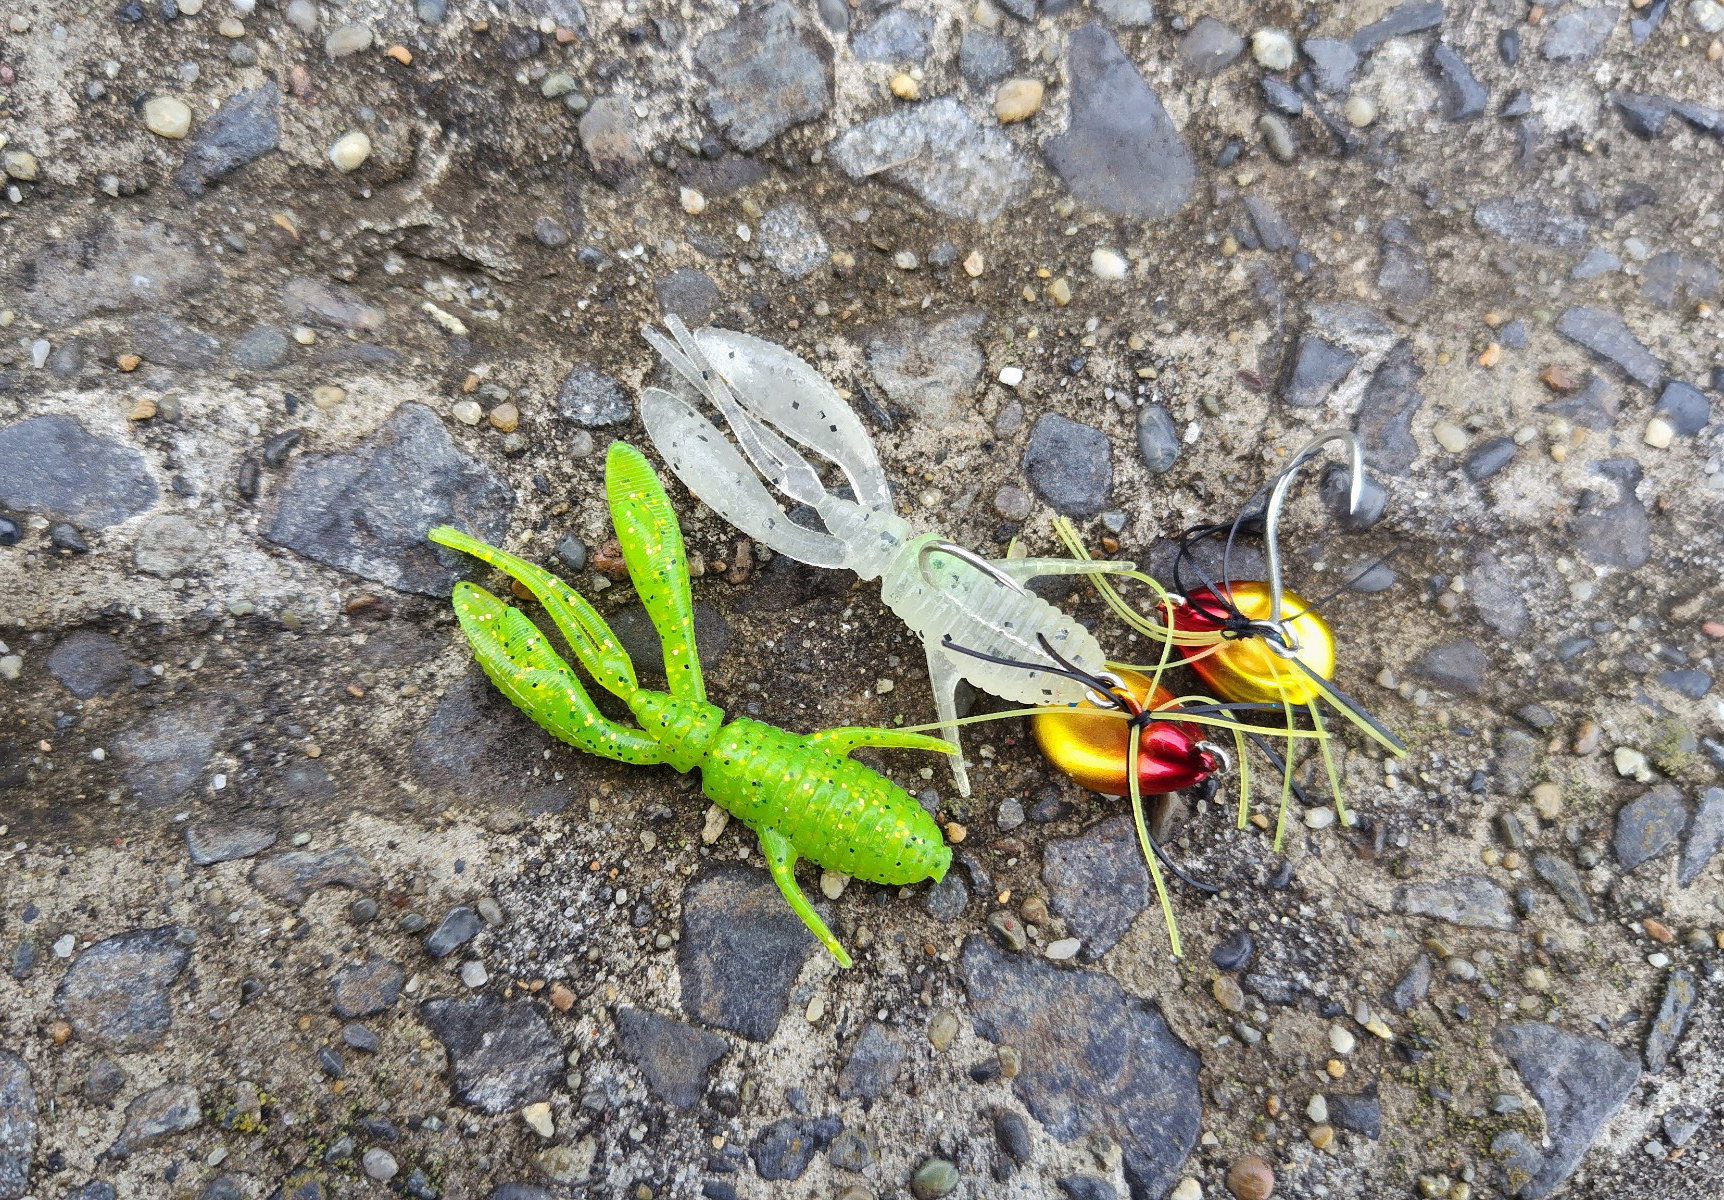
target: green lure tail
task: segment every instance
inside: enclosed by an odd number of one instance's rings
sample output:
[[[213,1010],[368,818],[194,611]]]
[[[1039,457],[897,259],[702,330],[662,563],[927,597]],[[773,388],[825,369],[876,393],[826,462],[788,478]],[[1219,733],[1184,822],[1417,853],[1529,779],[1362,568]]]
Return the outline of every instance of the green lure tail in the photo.
[[[667,764],[682,772],[700,769],[704,794],[757,833],[770,873],[789,906],[844,968],[853,962],[798,886],[793,870],[800,858],[868,881],[898,885],[943,878],[953,857],[931,815],[907,791],[847,756],[864,745],[953,752],[950,742],[919,733],[844,726],[804,736],[744,718],[726,722],[721,710],[707,702],[694,634],[693,604],[682,535],[663,487],[642,454],[620,441],[609,447],[605,490],[626,565],[662,643],[668,691],[642,688],[622,644],[598,612],[566,583],[541,568],[444,525],[428,531],[432,542],[469,554],[505,573],[539,600],[585,672],[628,705],[638,728],[600,714],[573,670],[525,615],[474,583],[458,582],[452,595],[457,618],[479,664],[500,691],[553,736],[590,754],[637,765]]]

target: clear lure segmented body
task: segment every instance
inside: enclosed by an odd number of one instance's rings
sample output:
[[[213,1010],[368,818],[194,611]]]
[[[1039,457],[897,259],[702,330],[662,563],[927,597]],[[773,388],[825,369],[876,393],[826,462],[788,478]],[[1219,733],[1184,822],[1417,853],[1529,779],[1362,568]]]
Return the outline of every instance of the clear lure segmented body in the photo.
[[[641,411],[647,433],[671,470],[692,493],[740,530],[777,552],[810,565],[853,570],[864,579],[881,579],[883,601],[923,640],[937,715],[947,739],[958,746],[955,690],[960,679],[1001,698],[1036,705],[1077,705],[1086,696],[1087,686],[1057,672],[988,662],[979,654],[1024,663],[1048,662],[1047,646],[1073,667],[1095,675],[1106,668],[1101,646],[1076,620],[1022,586],[1039,576],[1130,571],[1133,564],[1059,558],[983,559],[928,533],[919,533],[892,509],[890,492],[866,429],[830,383],[788,349],[749,335],[709,327],[692,334],[674,315],[665,318],[674,341],[648,326],[642,333],[672,368],[726,419],[735,443],[682,396],[654,387],[642,392]],[[856,499],[831,493],[792,440],[838,466]],[[824,531],[793,522],[767,485],[786,498],[813,508],[825,525]],[[964,760],[954,755],[953,774],[962,794],[970,794]]]

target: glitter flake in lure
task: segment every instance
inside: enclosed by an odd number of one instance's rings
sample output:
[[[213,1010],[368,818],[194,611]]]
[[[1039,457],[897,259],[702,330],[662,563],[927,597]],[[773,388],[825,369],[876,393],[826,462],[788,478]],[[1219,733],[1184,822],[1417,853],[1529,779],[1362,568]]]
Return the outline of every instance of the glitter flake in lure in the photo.
[[[986,559],[927,532],[919,532],[894,512],[885,478],[865,428],[832,386],[806,363],[781,346],[749,335],[709,327],[692,334],[675,315],[665,318],[671,338],[648,326],[642,333],[673,369],[725,418],[735,443],[681,395],[647,387],[640,400],[647,433],[673,473],[703,502],[753,539],[797,561],[823,567],[851,569],[864,579],[881,579],[883,601],[923,640],[939,725],[954,747],[958,746],[956,688],[961,678],[987,693],[1028,705],[1077,705],[1084,701],[1086,685],[1066,675],[1022,664],[1046,661],[1042,639],[1066,662],[1091,673],[1102,669],[1106,658],[1096,640],[1078,622],[1022,586],[1040,576],[1129,572],[1133,564],[1054,558]],[[832,494],[792,440],[839,467],[856,499]],[[815,509],[826,529],[811,529],[792,522],[766,484],[788,499]],[[951,764],[959,790],[970,794],[964,760],[956,755]],[[955,652],[948,642],[1020,664],[1009,665]]]
[[[705,795],[757,833],[770,873],[789,905],[844,968],[852,961],[807,900],[793,876],[799,859],[867,881],[897,886],[944,877],[953,857],[932,817],[911,794],[848,755],[860,746],[952,751],[947,741],[914,733],[871,728],[834,728],[803,736],[746,718],[726,721],[722,710],[707,702],[694,635],[693,609],[682,535],[661,484],[642,454],[621,442],[612,444],[606,463],[606,489],[613,521],[631,578],[661,640],[668,692],[639,687],[632,663],[610,627],[583,597],[545,570],[444,525],[429,531],[430,540],[473,556],[507,574],[539,601],[589,676],[627,705],[636,725],[610,720],[599,711],[574,672],[525,615],[474,583],[457,583],[453,598],[457,618],[483,670],[506,696],[552,735],[588,753],[634,765],[667,764],[681,772],[700,770]]]

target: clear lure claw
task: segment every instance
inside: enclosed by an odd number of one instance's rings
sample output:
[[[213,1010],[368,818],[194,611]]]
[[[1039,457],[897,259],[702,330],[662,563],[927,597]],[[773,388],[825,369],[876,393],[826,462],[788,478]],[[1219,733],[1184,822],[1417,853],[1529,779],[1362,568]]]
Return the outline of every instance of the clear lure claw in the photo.
[[[1024,664],[1043,661],[1042,639],[1066,662],[1091,673],[1104,669],[1106,654],[1083,625],[1022,586],[1036,576],[1129,572],[1133,564],[1053,558],[983,559],[929,532],[920,532],[894,512],[883,472],[863,424],[834,388],[803,360],[779,345],[744,334],[710,327],[691,333],[675,315],[666,316],[670,337],[649,326],[642,333],[670,366],[725,418],[734,442],[683,397],[655,387],[642,392],[640,413],[649,436],[670,469],[692,493],[741,531],[778,553],[814,566],[849,568],[865,579],[881,579],[883,601],[923,639],[941,734],[958,746],[956,688],[960,679],[1003,699],[1034,705],[1078,705],[1085,699],[1086,686],[1065,674]],[[812,451],[840,468],[857,499],[834,496],[796,445]],[[826,530],[812,530],[790,520],[772,491],[816,510]],[[952,757],[954,777],[961,794],[970,794],[964,760]],[[1009,665],[947,648],[947,641],[1002,659],[1018,660]]]

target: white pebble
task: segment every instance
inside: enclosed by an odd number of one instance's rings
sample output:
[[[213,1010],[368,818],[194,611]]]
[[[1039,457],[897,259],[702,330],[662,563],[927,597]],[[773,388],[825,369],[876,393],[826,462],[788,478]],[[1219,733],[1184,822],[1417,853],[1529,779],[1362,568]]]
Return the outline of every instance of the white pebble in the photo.
[[[1057,961],[1069,960],[1075,956],[1081,947],[1081,941],[1076,938],[1065,938],[1054,941],[1047,946],[1046,954],[1049,959]]]
[[[1024,375],[1022,368],[1015,366],[1007,366],[1000,371],[998,378],[998,382],[1006,387],[1015,388],[1022,382]]]
[[[1253,33],[1251,41],[1252,53],[1257,62],[1268,70],[1275,71],[1287,70],[1292,64],[1294,55],[1293,41],[1288,34],[1278,29],[1266,28]]]
[[[1329,1116],[1325,1095],[1319,1093],[1313,1095],[1307,1105],[1307,1116],[1313,1122],[1319,1124],[1327,1123]]]
[[[308,35],[315,30],[317,23],[317,9],[312,0],[292,0],[287,6],[285,13],[288,23],[301,33]]]
[[[204,7],[204,0],[179,0],[178,7],[181,14],[189,16],[199,15]]]
[[[1195,1178],[1185,1177],[1173,1190],[1169,1195],[1168,1200],[1201,1200],[1203,1194],[1201,1184]]]
[[[1334,824],[1335,818],[1334,809],[1327,807],[1315,807],[1304,810],[1303,819],[1305,825],[1314,830],[1327,828]]]
[[[191,110],[185,102],[173,96],[153,96],[143,104],[143,115],[146,126],[150,131],[165,138],[183,139],[189,130],[192,118]]]
[[[1648,956],[1648,964],[1658,969],[1662,969],[1669,966],[1671,961],[1668,955],[1663,952],[1655,952]]]
[[[27,151],[8,151],[0,161],[6,175],[13,179],[26,182],[37,180],[39,173],[39,165],[35,156]]]
[[[65,934],[54,942],[52,947],[56,956],[62,960],[70,958],[75,948],[76,942],[73,934]]]
[[[352,131],[341,136],[330,148],[329,155],[331,162],[344,173],[349,173],[355,170],[369,158],[372,148],[368,135],[361,131]]]
[[[34,339],[30,346],[32,366],[40,370],[45,364],[52,349],[51,344],[45,339]]]
[[[549,1140],[556,1134],[551,1115],[551,1107],[548,1101],[540,1101],[526,1106],[520,1112],[525,1123],[542,1138]]]
[[[1329,1032],[1329,1042],[1335,1053],[1339,1055],[1346,1055],[1351,1053],[1356,1046],[1356,1038],[1350,1031],[1340,1025],[1331,1025]]]
[[[1714,0],[1693,0],[1688,7],[1689,18],[1703,31],[1710,34],[1724,32],[1724,5]]]
[[[1091,269],[1096,278],[1105,281],[1123,281],[1127,275],[1128,265],[1126,259],[1118,252],[1110,248],[1098,247],[1091,254]]]
[[[1653,417],[1647,424],[1643,437],[1644,443],[1651,447],[1660,449],[1667,448],[1672,442],[1675,431],[1671,424],[1663,417]]]
[[[325,47],[327,55],[332,58],[342,57],[367,49],[372,44],[373,38],[371,30],[363,24],[353,23],[341,27],[333,31],[326,40]]]
[[[399,1167],[396,1159],[387,1151],[377,1147],[366,1149],[362,1157],[362,1166],[367,1176],[378,1182],[385,1182],[391,1179],[398,1173]]]
[[[1348,121],[1354,128],[1364,128],[1373,123],[1377,115],[1376,104],[1366,96],[1356,93],[1345,102],[1343,112]]]
[[[464,985],[471,989],[476,989],[485,985],[489,979],[488,972],[482,963],[476,960],[470,960],[462,964],[460,971],[460,977]]]
[[[1618,747],[1613,752],[1613,763],[1619,775],[1623,777],[1631,777],[1643,782],[1650,782],[1652,777],[1647,756],[1639,750],[1629,747]]]
[[[919,264],[917,256],[913,252],[905,250],[894,253],[894,264],[899,270],[911,271],[915,270]]]
[[[0,657],[0,677],[10,681],[15,681],[20,677],[23,661],[20,655],[10,654]]]
[[[1465,450],[1470,440],[1464,430],[1454,423],[1446,420],[1439,420],[1432,427],[1432,435],[1442,448],[1451,453],[1459,453]]]
[[[680,190],[680,200],[683,210],[689,215],[698,215],[704,211],[707,205],[706,198],[699,190],[683,186]]]
[[[453,416],[462,423],[471,426],[477,426],[483,417],[483,410],[479,404],[471,400],[463,400],[455,403],[451,410]]]

